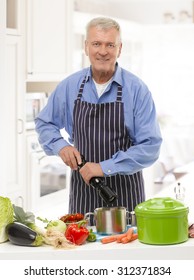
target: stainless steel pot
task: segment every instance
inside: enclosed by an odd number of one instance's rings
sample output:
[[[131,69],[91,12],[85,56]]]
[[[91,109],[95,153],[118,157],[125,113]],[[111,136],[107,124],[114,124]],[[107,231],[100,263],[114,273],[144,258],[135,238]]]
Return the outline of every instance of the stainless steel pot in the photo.
[[[126,231],[127,222],[127,218],[128,220],[130,215],[129,211],[127,211],[125,207],[102,207],[100,208],[95,208],[94,213],[92,212],[86,213],[84,218],[88,220],[90,215],[94,215],[94,221],[95,219],[97,233],[102,234],[106,234],[121,233]],[[134,212],[130,213],[133,215]]]

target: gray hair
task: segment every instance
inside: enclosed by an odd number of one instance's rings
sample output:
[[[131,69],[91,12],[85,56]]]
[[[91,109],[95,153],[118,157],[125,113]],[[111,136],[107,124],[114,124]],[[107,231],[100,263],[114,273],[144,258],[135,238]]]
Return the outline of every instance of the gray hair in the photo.
[[[96,27],[103,30],[108,30],[112,28],[114,28],[118,31],[121,41],[121,30],[120,26],[118,22],[111,18],[105,17],[96,17],[98,18],[94,18],[90,21],[88,23],[86,27],[86,38],[88,37],[89,29],[93,27]]]

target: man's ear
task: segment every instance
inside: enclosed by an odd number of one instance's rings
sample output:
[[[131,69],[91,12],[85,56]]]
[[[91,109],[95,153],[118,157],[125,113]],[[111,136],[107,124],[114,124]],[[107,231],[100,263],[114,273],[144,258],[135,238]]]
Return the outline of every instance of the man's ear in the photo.
[[[87,57],[88,55],[88,43],[86,39],[85,41],[85,53]]]

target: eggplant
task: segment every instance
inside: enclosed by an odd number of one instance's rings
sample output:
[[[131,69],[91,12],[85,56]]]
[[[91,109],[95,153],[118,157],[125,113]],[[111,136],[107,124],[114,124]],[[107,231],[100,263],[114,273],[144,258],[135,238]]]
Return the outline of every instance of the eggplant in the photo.
[[[43,241],[43,237],[33,230],[27,226],[21,223],[17,222],[14,222],[7,225],[6,229],[9,241],[14,244],[16,245],[23,246],[38,246],[42,245]]]

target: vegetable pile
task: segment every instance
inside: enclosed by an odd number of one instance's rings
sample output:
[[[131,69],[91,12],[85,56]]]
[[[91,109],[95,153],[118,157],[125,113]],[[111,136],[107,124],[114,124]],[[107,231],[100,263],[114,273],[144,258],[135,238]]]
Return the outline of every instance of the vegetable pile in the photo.
[[[9,240],[12,244],[23,246],[40,246],[44,244],[50,245],[56,248],[68,249],[73,248],[77,245],[82,245],[87,241],[92,242],[96,240],[96,236],[92,230],[88,230],[86,226],[87,222],[83,219],[84,215],[80,213],[64,215],[60,219],[52,220],[44,219],[40,217],[35,218],[35,215],[31,212],[25,212],[23,208],[12,204],[10,199],[5,197],[0,197],[0,243],[2,243]],[[44,223],[44,227],[37,226],[35,221],[36,219]]]
[[[74,244],[71,243],[65,238],[64,233],[66,229],[66,224],[60,220],[49,221],[46,219],[36,218],[48,224],[43,229],[35,224],[35,215],[31,212],[25,212],[22,207],[17,206],[13,205],[14,213],[14,222],[8,225],[6,229],[8,235],[9,241],[16,245],[27,246],[39,246],[45,243],[52,246],[56,248],[61,248],[65,249],[74,247]]]

